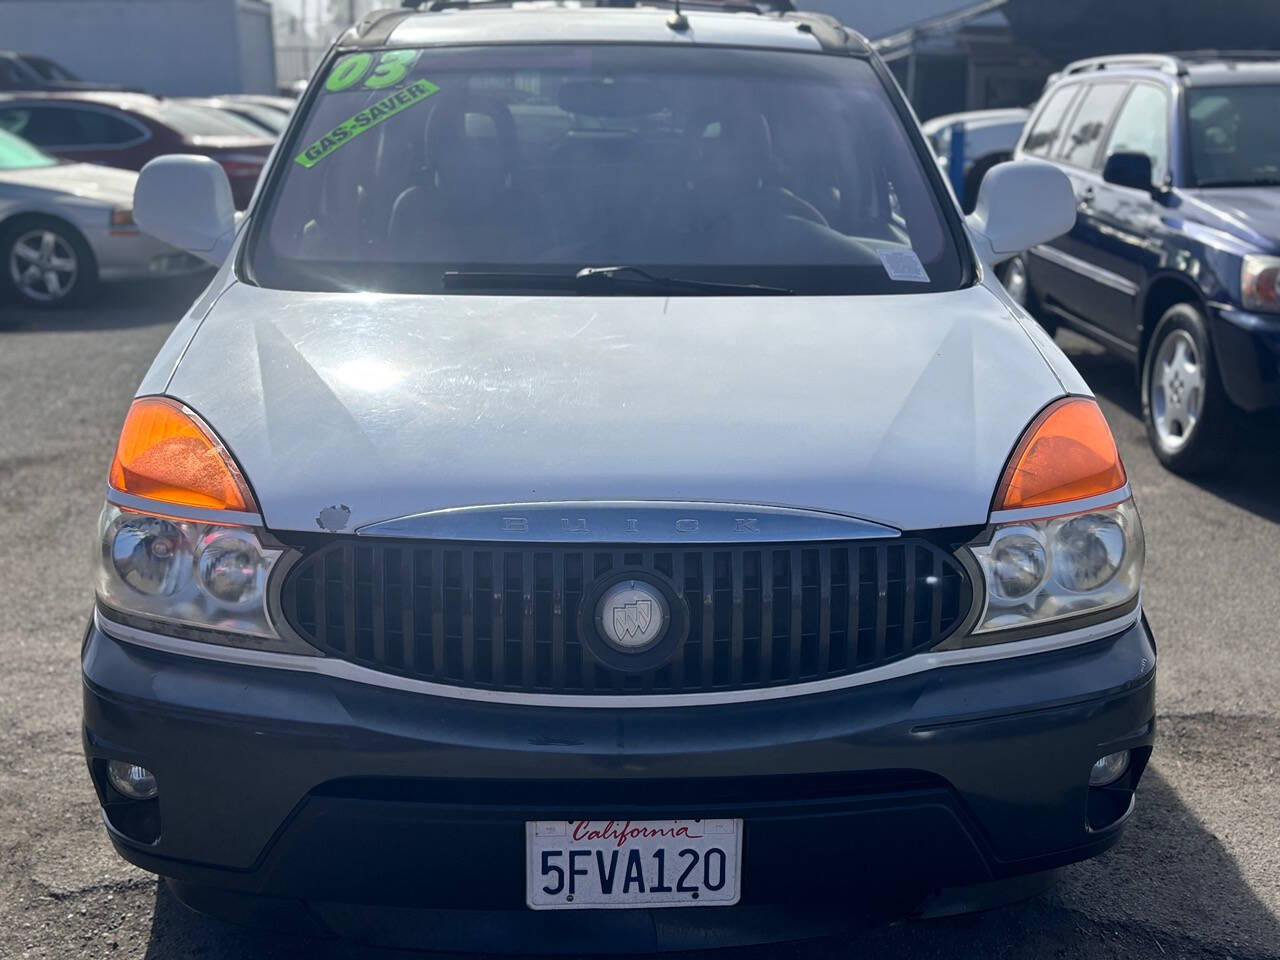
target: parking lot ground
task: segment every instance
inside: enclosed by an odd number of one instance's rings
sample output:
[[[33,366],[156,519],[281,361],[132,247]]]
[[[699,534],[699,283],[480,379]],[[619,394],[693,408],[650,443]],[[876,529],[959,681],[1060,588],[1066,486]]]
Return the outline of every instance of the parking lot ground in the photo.
[[[1280,447],[1280,427],[1259,422],[1249,450],[1223,478],[1194,484],[1162,471],[1145,444],[1130,370],[1077,337],[1058,335],[1099,395],[1123,453],[1146,525],[1148,553],[1145,605],[1159,644],[1158,742],[1131,827],[1119,846],[1095,861],[1068,868],[1058,887],[1023,904],[962,918],[881,926],[849,938],[728,951],[733,958],[1110,958],[1280,958]],[[80,752],[78,650],[90,606],[89,549],[112,445],[134,387],[199,284],[111,288],[90,308],[49,314],[0,310],[0,656],[0,958],[150,958],[154,960],[304,957],[311,959],[402,956],[355,945],[262,934],[191,914],[149,876],[117,860],[105,839]]]

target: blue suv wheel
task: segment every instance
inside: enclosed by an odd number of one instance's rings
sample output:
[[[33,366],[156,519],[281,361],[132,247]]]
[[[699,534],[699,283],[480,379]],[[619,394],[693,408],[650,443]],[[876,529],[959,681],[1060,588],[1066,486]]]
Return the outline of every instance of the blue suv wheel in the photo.
[[[1142,382],[1142,405],[1148,437],[1157,456],[1166,467],[1180,474],[1202,473],[1221,466],[1232,445],[1234,417],[1221,383],[1203,315],[1194,305],[1183,303],[1171,307],[1160,320],[1144,359]]]

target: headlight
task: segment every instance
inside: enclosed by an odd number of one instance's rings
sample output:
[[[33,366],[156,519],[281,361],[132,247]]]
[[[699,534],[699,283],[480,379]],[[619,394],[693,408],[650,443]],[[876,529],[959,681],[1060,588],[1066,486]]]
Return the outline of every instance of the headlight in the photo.
[[[988,542],[970,548],[984,574],[987,588],[987,605],[973,632],[978,633],[1028,626],[1124,605],[1138,596],[1145,555],[1143,531],[1131,499],[1109,507],[1045,519],[1025,520],[995,526]]]
[[[1064,521],[1054,529],[1054,555],[1058,558],[1057,571],[1058,579],[1066,589],[1078,593],[1088,593],[1102,588],[1118,573],[1129,549],[1124,526],[1117,513],[1088,513]]]
[[[269,585],[272,572],[285,550],[260,528],[261,519],[255,499],[237,463],[208,424],[181,402],[165,396],[136,397],[128,412],[108,475],[110,493],[135,508],[125,509],[108,502],[101,515],[95,559],[96,594],[101,614],[114,623],[184,639],[297,654],[319,655],[319,651],[288,631],[277,632],[270,617]]]
[[[219,635],[243,636],[249,646],[280,648],[293,645],[281,640],[268,617],[267,586],[272,568],[284,551],[265,541],[262,532],[247,527],[182,520],[129,511],[108,503],[100,517],[96,593],[108,617],[123,614],[130,625],[177,624],[198,631],[214,631]],[[231,643],[227,636],[196,637]]]
[[[182,588],[190,578],[191,568],[190,546],[183,530],[174,522],[164,518],[142,515],[132,515],[117,522],[109,544],[103,544],[109,551],[112,570],[123,583],[139,594],[146,596],[171,596]]]
[[[993,501],[993,526],[969,548],[985,579],[986,601],[971,633],[982,634],[1025,628],[1114,609],[1117,615],[1138,599],[1145,552],[1143,533],[1137,511],[1125,492],[1127,478],[1107,422],[1093,399],[1071,395],[1048,404],[1027,427],[1010,456]],[[1082,505],[1100,503],[1106,506],[1081,510]],[[1000,641],[997,635],[978,642]]]
[[[1242,295],[1242,305],[1245,309],[1272,312],[1280,312],[1280,257],[1253,255],[1245,255],[1242,261],[1241,287]]]
[[[993,574],[989,581],[989,589],[1003,601],[1016,601],[1024,598],[1040,587],[1048,573],[1048,554],[1040,532],[1032,527],[1009,527],[993,545],[991,556]]]
[[[232,610],[251,610],[263,602],[266,577],[271,566],[252,531],[240,529],[217,528],[202,536],[196,556],[195,579],[198,586],[214,602]]]

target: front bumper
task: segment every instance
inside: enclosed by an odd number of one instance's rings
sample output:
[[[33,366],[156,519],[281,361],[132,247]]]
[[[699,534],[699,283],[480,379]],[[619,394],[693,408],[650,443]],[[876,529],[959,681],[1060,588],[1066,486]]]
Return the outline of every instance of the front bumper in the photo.
[[[91,625],[83,652],[85,749],[101,799],[110,799],[102,774],[106,759],[130,760],[151,768],[159,783],[159,839],[141,843],[109,802],[103,818],[120,855],[143,868],[190,884],[325,903],[489,910],[523,910],[523,823],[529,819],[743,817],[743,904],[774,904],[897,889],[918,893],[1037,872],[1094,855],[1114,843],[1132,807],[1128,791],[1099,823],[1086,778],[1097,757],[1120,749],[1136,750],[1123,790],[1135,788],[1153,741],[1155,648],[1145,619],[1111,638],[1038,655],[943,668],[835,693],[761,702],[676,708],[572,709],[447,700],[314,674],[195,659],[120,641]]]
[[[1235,405],[1249,412],[1280,408],[1280,316],[1250,313],[1228,304],[1213,303],[1209,310],[1213,342],[1220,376],[1227,394]]]

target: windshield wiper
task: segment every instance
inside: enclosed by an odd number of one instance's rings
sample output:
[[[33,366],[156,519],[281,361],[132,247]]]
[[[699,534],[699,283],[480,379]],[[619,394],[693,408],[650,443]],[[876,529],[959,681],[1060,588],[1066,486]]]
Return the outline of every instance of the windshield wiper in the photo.
[[[757,284],[708,281],[666,277],[653,274],[641,268],[627,265],[600,267],[587,267],[578,271],[575,278],[579,284],[626,282],[634,283],[638,282],[671,290],[683,289],[764,295],[794,295],[791,289]]]
[[[1199,181],[1196,187],[1241,187],[1264,186],[1280,186],[1280,177],[1269,176],[1263,177],[1232,179],[1212,179]]]
[[[680,291],[754,295],[794,295],[792,289],[754,284],[707,281],[659,276],[635,266],[620,265],[601,267],[585,267],[571,275],[535,273],[448,271],[442,276],[445,290],[507,289],[559,290],[582,292],[615,290],[618,286],[648,286],[671,292]]]

